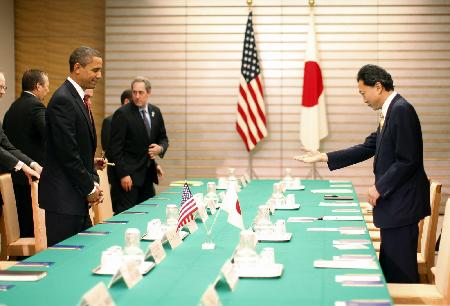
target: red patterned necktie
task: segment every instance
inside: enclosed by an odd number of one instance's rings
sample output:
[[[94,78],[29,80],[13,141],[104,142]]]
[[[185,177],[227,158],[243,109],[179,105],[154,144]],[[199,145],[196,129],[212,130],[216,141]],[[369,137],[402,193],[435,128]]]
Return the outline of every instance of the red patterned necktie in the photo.
[[[93,123],[93,118],[91,108],[91,103],[90,96],[88,95],[84,95],[83,101],[85,106],[88,111],[91,122],[92,125]]]

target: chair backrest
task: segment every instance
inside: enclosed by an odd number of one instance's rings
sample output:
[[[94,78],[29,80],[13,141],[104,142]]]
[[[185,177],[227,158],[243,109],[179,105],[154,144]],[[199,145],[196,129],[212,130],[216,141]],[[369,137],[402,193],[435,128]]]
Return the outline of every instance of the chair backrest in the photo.
[[[97,224],[103,221],[112,217],[113,215],[112,203],[111,199],[110,188],[109,182],[107,174],[107,166],[105,169],[97,171],[100,179],[100,188],[103,192],[104,197],[103,202],[97,205],[93,206],[94,214],[94,223]]]
[[[5,237],[2,237],[2,240],[5,239],[6,246],[16,241],[20,238],[20,231],[15,197],[11,175],[9,173],[5,174],[0,174],[0,190],[3,201],[3,213],[2,215],[4,227],[4,233]]]
[[[450,283],[449,284],[450,272],[450,196],[446,203],[445,211],[442,229],[441,239],[437,262],[436,267],[436,272],[435,279],[437,288],[440,293],[444,295],[445,298],[449,299]]]
[[[420,242],[421,246],[420,251],[428,266],[434,266],[436,235],[437,226],[439,214],[439,210],[441,199],[441,192],[442,184],[434,180],[431,180],[430,187],[430,200],[431,214],[423,220],[422,236]]]
[[[38,198],[38,181],[33,181],[31,184],[31,198],[32,202],[33,220],[34,225],[35,247],[35,253],[39,252],[47,248],[46,226],[45,225],[45,211],[39,207]]]

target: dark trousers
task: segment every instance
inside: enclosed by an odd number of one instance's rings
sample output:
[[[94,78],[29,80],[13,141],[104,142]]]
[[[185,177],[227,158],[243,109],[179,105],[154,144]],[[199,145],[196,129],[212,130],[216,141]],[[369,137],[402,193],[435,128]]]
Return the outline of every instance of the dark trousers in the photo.
[[[20,231],[20,237],[34,237],[34,228],[32,207],[31,200],[31,189],[30,185],[14,184],[14,191],[16,202],[17,211]]]
[[[385,277],[388,283],[419,283],[419,278],[417,260],[418,232],[418,223],[396,228],[380,229],[381,241],[379,261]]]
[[[61,214],[45,210],[45,218],[47,239],[47,243],[49,247],[62,241],[74,235],[87,229],[92,226],[92,223],[88,213],[84,216],[69,215],[65,214]]]
[[[111,182],[111,196],[115,198],[112,202],[113,206],[113,210],[116,215],[154,196],[155,192],[153,182],[149,175],[147,175],[144,182],[142,186],[135,186],[134,184],[129,192],[124,191],[120,183],[120,179],[118,179],[114,182],[115,183]]]

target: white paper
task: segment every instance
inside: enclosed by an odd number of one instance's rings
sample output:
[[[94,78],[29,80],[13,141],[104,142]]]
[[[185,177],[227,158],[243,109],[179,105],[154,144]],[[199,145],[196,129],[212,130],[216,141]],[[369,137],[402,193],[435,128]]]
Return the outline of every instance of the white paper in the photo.
[[[366,239],[342,239],[338,240],[333,240],[333,244],[335,245],[340,244],[364,244],[366,245],[371,244],[371,241]]]
[[[381,281],[381,275],[377,274],[347,274],[343,275],[337,275],[335,276],[335,280],[336,282],[353,281],[363,281],[361,282],[368,281]]]
[[[345,209],[342,208],[338,209],[333,209],[332,212],[341,213],[358,213],[361,211],[358,209]]]
[[[289,217],[287,221],[288,222],[312,222],[318,219],[317,217]]]
[[[351,189],[315,189],[310,191],[313,193],[322,193],[339,194],[348,194],[353,193],[353,190]]]
[[[362,221],[364,220],[362,216],[323,216],[323,220],[338,221]]]
[[[360,244],[334,244],[333,247],[340,250],[359,250],[363,249],[366,250],[370,248],[366,245]]]
[[[352,184],[330,184],[330,188],[351,188],[352,186]]]
[[[307,228],[307,231],[316,232],[335,232],[339,231],[339,228],[323,228],[318,227],[314,228]]]
[[[357,207],[358,205],[357,203],[351,202],[331,202],[329,203],[325,202],[321,202],[320,201],[319,206],[326,207]]]
[[[340,260],[315,260],[314,263],[314,267],[319,268],[337,268],[358,269],[378,269],[378,267],[375,261],[349,260],[344,260],[346,261]]]

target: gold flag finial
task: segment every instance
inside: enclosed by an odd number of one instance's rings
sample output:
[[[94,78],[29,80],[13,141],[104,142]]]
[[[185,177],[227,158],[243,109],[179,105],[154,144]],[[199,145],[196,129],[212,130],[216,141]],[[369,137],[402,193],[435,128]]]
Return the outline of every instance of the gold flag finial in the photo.
[[[315,0],[308,0],[309,6],[312,7],[315,5]]]
[[[249,8],[252,6],[253,0],[247,0],[247,4]]]

